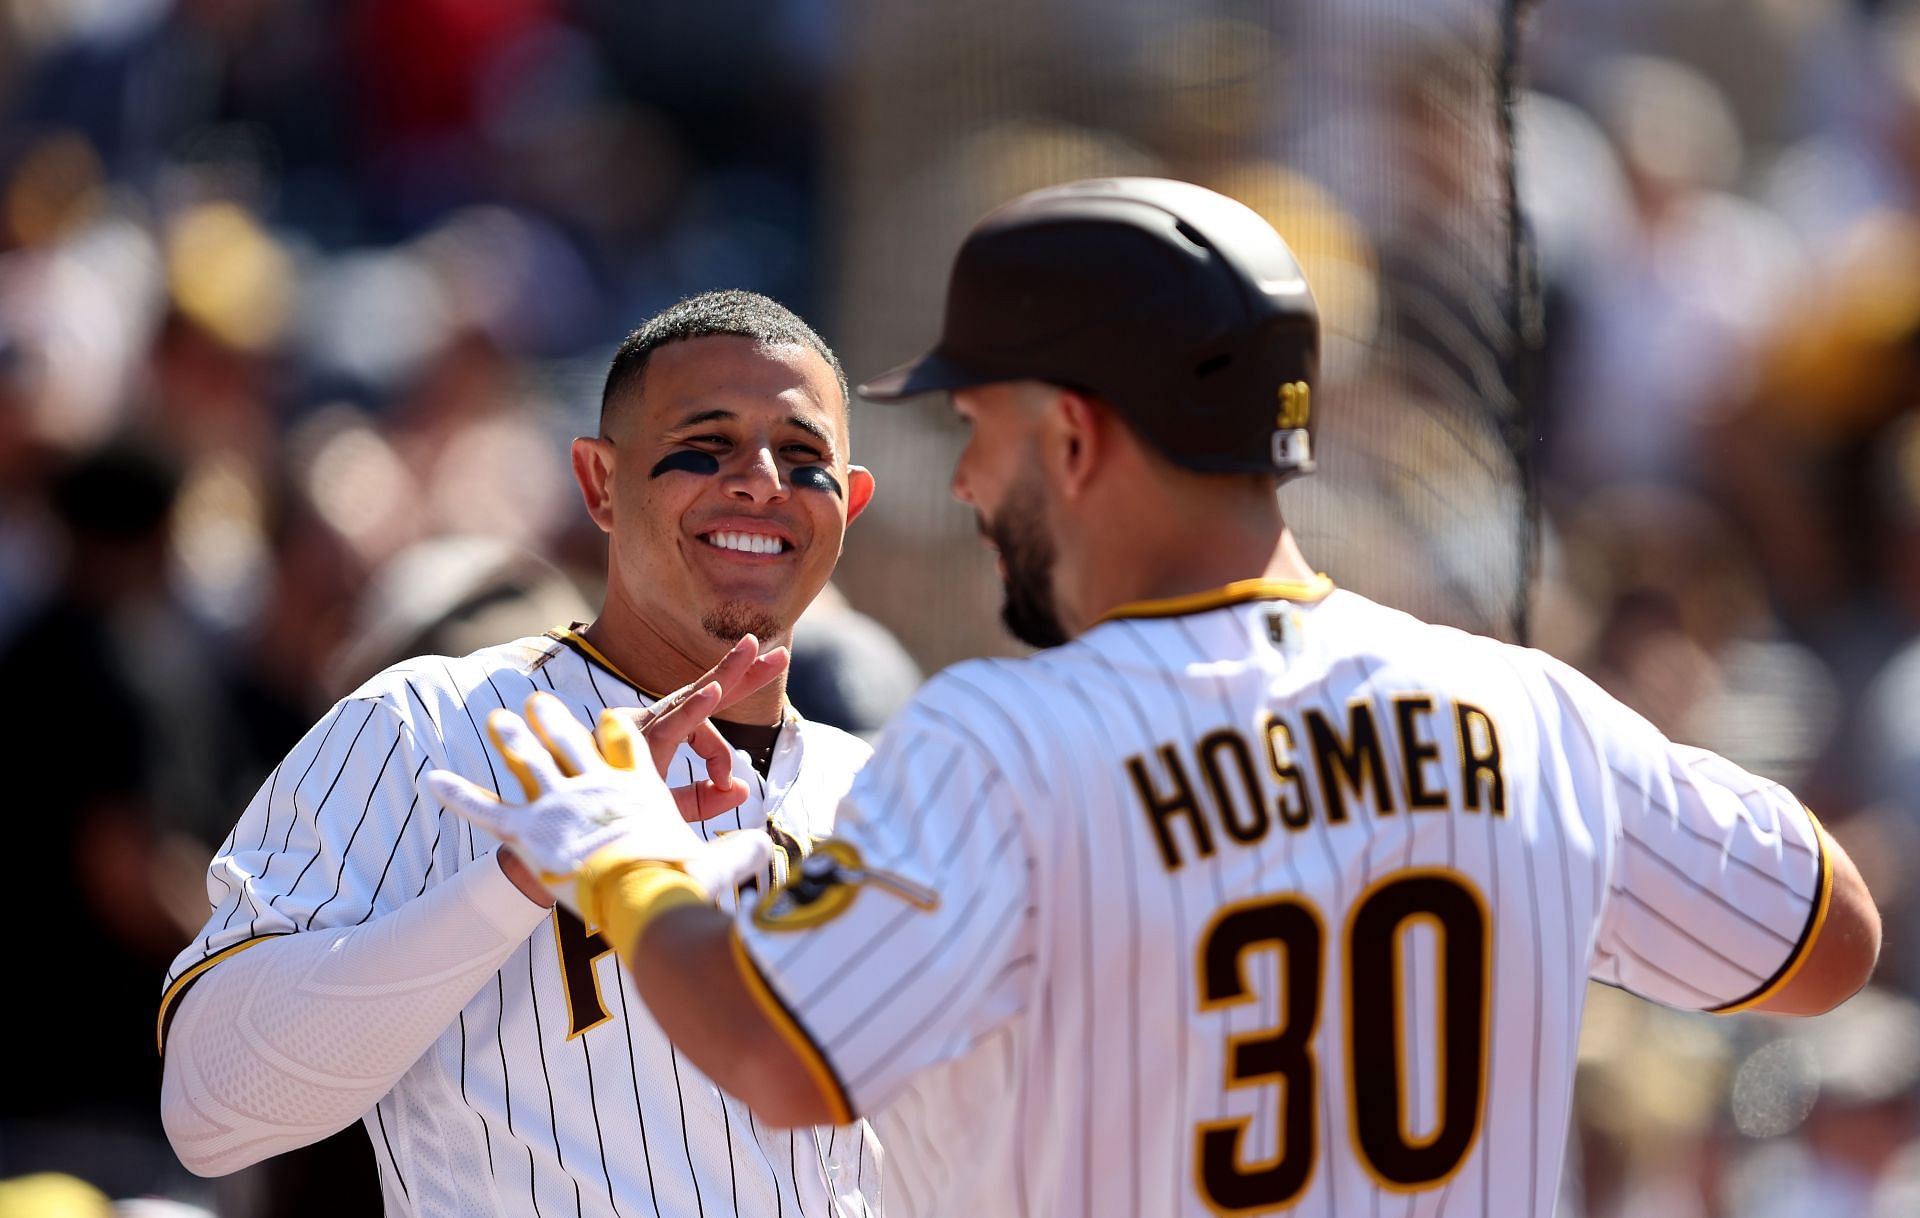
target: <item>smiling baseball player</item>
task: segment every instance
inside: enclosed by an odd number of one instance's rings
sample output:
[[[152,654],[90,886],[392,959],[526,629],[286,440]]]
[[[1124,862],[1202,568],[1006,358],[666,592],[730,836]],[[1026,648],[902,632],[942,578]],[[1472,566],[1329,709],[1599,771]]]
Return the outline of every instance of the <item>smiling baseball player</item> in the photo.
[[[224,1174],[362,1120],[374,1145],[388,1216],[589,1214],[691,1218],[866,1213],[880,1176],[864,1129],[772,1130],[673,1049],[622,981],[607,939],[553,902],[520,861],[445,813],[419,785],[423,772],[441,766],[478,775],[492,791],[521,792],[521,779],[488,749],[488,714],[539,692],[589,721],[696,681],[706,692],[671,703],[682,717],[716,716],[718,731],[654,727],[648,749],[695,793],[696,833],[759,868],[720,867],[709,881],[730,908],[736,879],[768,887],[822,834],[869,748],[847,733],[801,719],[784,700],[784,642],[838,560],[846,526],[870,500],[872,476],[848,462],[845,390],[836,358],[807,326],[775,302],[745,293],[714,293],[684,301],[633,333],[609,371],[599,434],[574,441],[574,467],[591,517],[610,537],[607,597],[595,622],[454,657],[421,657],[390,668],[338,703],[268,778],[209,868],[210,920],[175,962],[162,1003],[165,1127],[184,1164],[202,1175]],[[639,749],[611,718],[603,729],[631,755]],[[783,844],[769,871],[761,829]]]
[[[789,883],[734,919],[710,907],[701,873],[717,860],[675,816],[656,774],[607,768],[564,707],[540,698],[528,710],[552,754],[523,726],[502,733],[544,792],[526,807],[504,805],[450,772],[427,778],[449,806],[526,847],[601,924],[669,1038],[768,1121],[791,1125],[871,1113],[889,1153],[889,1213],[952,1215],[1432,1215],[1549,1218],[1556,1197],[1585,988],[1592,977],[1680,1008],[1818,1013],[1863,985],[1878,950],[1879,918],[1854,866],[1789,792],[1710,753],[1677,745],[1565,665],[1538,653],[1425,623],[1332,586],[1303,559],[1277,508],[1275,483],[1309,469],[1317,323],[1307,286],[1282,240],[1247,208],[1186,183],[1125,178],[1078,183],[1022,197],[981,221],[957,255],[940,345],[862,391],[886,399],[945,389],[972,432],[952,484],[1001,554],[1008,626],[1042,651],[1028,659],[972,661],[943,672],[889,727],[824,842]]]

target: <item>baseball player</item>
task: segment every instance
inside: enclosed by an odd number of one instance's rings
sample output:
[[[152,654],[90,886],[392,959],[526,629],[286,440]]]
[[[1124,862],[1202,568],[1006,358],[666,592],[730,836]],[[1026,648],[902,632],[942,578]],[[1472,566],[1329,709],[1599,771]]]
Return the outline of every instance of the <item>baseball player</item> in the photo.
[[[765,297],[719,292],[680,303],[636,331],[616,354],[606,383],[599,436],[574,441],[573,466],[592,518],[610,537],[607,596],[597,621],[451,658],[426,656],[389,668],[341,701],[268,777],[209,868],[210,918],[170,971],[160,1014],[165,1127],[183,1162],[199,1174],[223,1174],[362,1120],[372,1140],[388,1215],[613,1215],[685,1218],[862,1213],[878,1189],[877,1163],[865,1129],[772,1129],[673,1048],[623,983],[607,939],[553,902],[523,864],[421,791],[421,774],[439,766],[483,776],[491,791],[522,790],[488,750],[488,715],[538,692],[591,721],[611,707],[653,707],[632,721],[608,717],[601,730],[610,750],[664,764],[689,790],[691,833],[762,860],[760,829],[782,845],[770,869],[729,875],[719,898],[731,908],[735,878],[767,888],[822,834],[869,748],[850,735],[802,719],[784,702],[784,641],[835,565],[847,525],[871,500],[872,476],[848,462],[845,382],[836,357],[801,320]]]
[[[1078,183],[1025,196],[986,217],[957,255],[940,345],[862,392],[886,400],[944,388],[972,432],[952,484],[1001,555],[1008,623],[1038,655],[963,663],[936,677],[888,728],[824,841],[790,882],[735,917],[711,907],[712,849],[678,820],[655,774],[605,766],[567,707],[542,699],[501,737],[542,793],[523,808],[446,772],[427,781],[465,816],[524,842],[561,896],[600,923],[668,1037],[771,1125],[873,1118],[889,1154],[889,1215],[1548,1215],[1562,1161],[1584,992],[1590,977],[1681,1008],[1815,1013],[1841,1002],[1866,980],[1878,949],[1879,918],[1852,863],[1789,792],[1710,753],[1676,744],[1565,665],[1539,653],[1424,623],[1334,586],[1304,561],[1278,511],[1274,484],[1309,469],[1317,321],[1308,288],[1283,241],[1247,208],[1188,183],[1124,178]]]

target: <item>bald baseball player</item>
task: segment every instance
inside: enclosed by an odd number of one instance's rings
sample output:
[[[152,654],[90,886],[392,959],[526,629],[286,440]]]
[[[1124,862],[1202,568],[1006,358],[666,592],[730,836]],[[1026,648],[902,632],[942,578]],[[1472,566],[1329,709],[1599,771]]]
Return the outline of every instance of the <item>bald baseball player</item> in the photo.
[[[890,1215],[1551,1215],[1566,1134],[1583,998],[1590,977],[1684,1009],[1817,1014],[1862,986],[1878,953],[1879,918],[1854,866],[1790,792],[1709,752],[1676,744],[1568,667],[1540,653],[1424,623],[1333,586],[1304,559],[1276,506],[1275,484],[1310,469],[1316,322],[1309,290],[1283,241],[1247,208],[1188,183],[1120,178],[1025,195],[982,220],[958,252],[939,346],[863,391],[884,400],[944,389],[972,433],[952,479],[1003,562],[1007,623],[1038,655],[961,663],[935,678],[888,728],[823,842],[788,884],[734,917],[714,908],[700,877],[710,847],[682,824],[656,775],[607,767],[565,705],[542,700],[501,736],[545,794],[523,807],[443,772],[428,783],[464,814],[528,844],[567,901],[599,920],[668,1037],[769,1123],[804,1124],[871,1114],[888,1150]]]
[[[574,441],[572,462],[589,514],[610,539],[605,602],[593,624],[504,643],[461,658],[417,657],[379,674],[332,709],[269,776],[210,866],[208,923],[172,967],[161,1010],[164,1124],[183,1163],[200,1174],[224,1174],[362,1120],[372,1140],[388,1215],[615,1215],[684,1218],[867,1213],[879,1182],[865,1129],[775,1129],[719,1089],[669,1042],[621,978],[607,938],[562,909],[512,853],[444,811],[419,783],[433,767],[456,768],[517,799],[524,788],[488,747],[488,715],[540,693],[590,722],[610,707],[652,707],[649,734],[610,716],[600,726],[607,753],[653,769],[661,761],[687,789],[694,838],[722,843],[703,880],[730,909],[737,880],[767,888],[822,834],[869,748],[846,733],[801,719],[784,700],[785,646],[796,618],[829,579],[848,524],[871,501],[873,477],[849,462],[845,380],[833,352],[797,317],[764,296],[719,292],[684,301],[639,328],[617,352],[606,380],[599,435]]]

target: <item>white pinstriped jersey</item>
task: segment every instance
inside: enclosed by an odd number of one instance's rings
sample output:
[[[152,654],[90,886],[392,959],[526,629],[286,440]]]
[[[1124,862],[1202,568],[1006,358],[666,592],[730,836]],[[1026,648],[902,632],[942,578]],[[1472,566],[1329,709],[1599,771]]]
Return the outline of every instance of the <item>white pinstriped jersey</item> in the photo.
[[[1785,983],[1824,916],[1829,866],[1810,815],[1787,791],[1700,750],[1677,746],[1568,667],[1540,653],[1426,624],[1342,590],[1254,581],[1216,594],[1134,607],[1070,644],[1026,659],[964,662],[934,679],[888,730],[839,814],[838,875],[815,875],[739,921],[764,976],[888,1150],[888,1214],[1138,1217],[1219,1213],[1549,1218],[1561,1166],[1585,986],[1590,976],[1684,1008],[1739,1006]],[[901,897],[915,884],[938,893],[932,911]]]
[[[379,1164],[387,1215],[611,1215],[688,1218],[858,1213],[878,1188],[878,1165],[861,1129],[769,1131],[678,1055],[626,983],[614,954],[570,914],[556,910],[364,1120]],[[519,711],[534,689],[553,692],[587,723],[605,706],[644,705],[652,700],[591,655],[576,634],[558,631],[454,658],[422,657],[387,670],[338,704],[292,751],[263,785],[208,871],[212,917],[170,970],[161,1020],[202,969],[261,937],[359,924],[395,908],[489,854],[495,844],[440,807],[415,784],[428,767],[449,769],[520,797],[484,735],[485,716],[499,706]],[[851,735],[792,716],[747,804],[699,827],[705,833],[772,824],[793,840],[822,835],[869,748]],[[696,758],[685,748],[674,764],[691,782]]]

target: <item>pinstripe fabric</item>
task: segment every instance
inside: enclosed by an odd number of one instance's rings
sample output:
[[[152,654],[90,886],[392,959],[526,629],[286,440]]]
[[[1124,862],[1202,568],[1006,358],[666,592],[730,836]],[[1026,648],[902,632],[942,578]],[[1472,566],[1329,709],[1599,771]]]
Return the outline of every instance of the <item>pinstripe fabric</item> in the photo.
[[[1425,624],[1346,592],[1307,606],[1266,599],[1105,623],[1071,644],[1028,659],[967,662],[938,676],[890,728],[842,808],[837,831],[871,878],[844,877],[853,897],[839,913],[740,919],[748,950],[890,1148],[889,1215],[1162,1215],[1265,1210],[1309,1217],[1551,1215],[1564,1145],[1583,995],[1590,974],[1679,1007],[1735,1005],[1775,980],[1802,946],[1821,898],[1822,862],[1813,821],[1790,794],[1709,754],[1675,745],[1570,669],[1543,655]],[[937,891],[931,912],[895,896],[888,874]]]
[[[863,1138],[846,1131],[767,1130],[680,1057],[628,990],[615,957],[581,927],[556,916],[543,924],[364,1121],[374,1145],[389,1215],[504,1215],[729,1218],[739,1215],[810,1218],[863,1211],[854,1180],[878,1190],[878,1175]],[[300,742],[263,785],[209,870],[210,917],[201,934],[175,962],[167,982],[170,1004],[203,962],[251,938],[358,924],[394,909],[487,854],[492,844],[434,804],[415,784],[427,766],[450,768],[496,790],[505,778],[483,734],[487,713],[501,704],[517,710],[535,689],[552,691],[588,722],[606,705],[643,705],[650,699],[557,638],[530,638],[457,659],[422,657],[383,673],[342,701]],[[769,773],[726,828],[763,826],[769,816],[806,839],[823,836],[868,747],[849,735],[795,718],[781,735]]]

